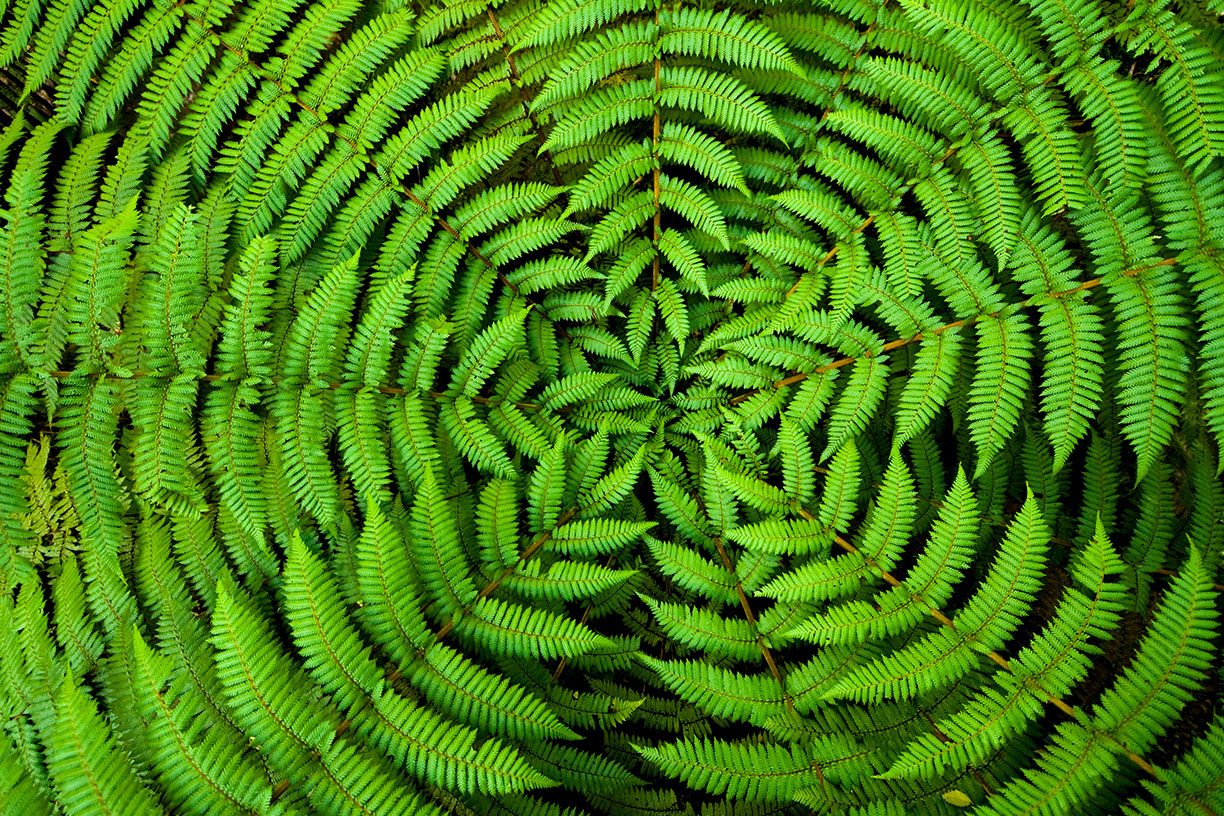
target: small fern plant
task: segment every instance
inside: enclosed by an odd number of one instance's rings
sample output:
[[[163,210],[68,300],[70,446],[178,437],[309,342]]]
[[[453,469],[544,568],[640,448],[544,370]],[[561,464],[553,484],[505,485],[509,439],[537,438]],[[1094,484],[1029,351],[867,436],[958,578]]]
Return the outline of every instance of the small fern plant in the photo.
[[[1217,0],[825,0],[758,3],[716,0],[0,0],[0,658],[0,814],[402,814],[484,816],[891,816],[946,814],[1224,814],[1224,693],[1218,629],[1224,532],[1224,4]]]

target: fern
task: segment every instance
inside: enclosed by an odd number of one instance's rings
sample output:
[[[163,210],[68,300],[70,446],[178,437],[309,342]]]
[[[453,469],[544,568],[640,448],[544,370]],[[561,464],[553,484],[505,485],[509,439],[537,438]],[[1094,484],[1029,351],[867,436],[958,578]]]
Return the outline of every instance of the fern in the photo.
[[[1219,593],[1224,551],[1224,285],[1224,101],[1220,3],[1027,2],[1007,8],[971,0],[704,3],[590,0],[417,3],[14,0],[0,6],[0,485],[0,812],[36,813],[692,814],[1189,813],[1221,811]]]

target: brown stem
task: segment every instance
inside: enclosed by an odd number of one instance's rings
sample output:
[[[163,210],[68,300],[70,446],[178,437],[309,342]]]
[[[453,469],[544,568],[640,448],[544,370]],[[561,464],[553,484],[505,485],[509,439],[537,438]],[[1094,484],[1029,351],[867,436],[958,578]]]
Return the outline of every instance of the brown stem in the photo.
[[[861,358],[880,355],[920,340],[935,336],[955,328],[961,328],[983,317],[994,317],[1010,309],[1019,309],[1026,308],[1037,300],[1039,296],[1033,296],[1017,303],[1005,306],[991,313],[956,320],[926,332],[920,332],[909,337],[895,339],[883,345],[878,351],[865,353],[861,355],[844,357],[817,368],[810,372],[799,372],[772,383],[775,389],[782,388],[851,364]],[[1098,277],[1083,282],[1071,289],[1059,292],[1047,293],[1051,297],[1061,298],[1100,286],[1103,279]],[[731,398],[728,404],[733,405],[741,403],[758,393],[761,389],[754,389]],[[1135,274],[1148,268],[1175,263],[1177,259],[1167,259],[1159,264],[1130,271],[1128,274]]]
[[[541,549],[551,538],[553,531],[570,521],[578,511],[576,507],[568,510],[557,520],[552,529],[540,535],[526,548],[519,555],[515,563],[504,568],[500,574],[481,589],[473,601],[473,605],[477,602],[489,596],[509,577],[521,566]],[[462,612],[452,616],[434,636],[434,642],[440,641],[453,631],[457,619]]]
[[[877,563],[874,558],[864,554],[842,537],[834,534],[834,542],[848,553],[857,554],[883,578],[889,585],[900,588],[904,586],[902,582]],[[1046,691],[1033,678],[1026,678],[1023,682],[1046,696],[1047,701],[1065,715],[1074,719],[1076,713],[1067,703]],[[1124,749],[1129,759],[1152,777],[1156,777],[1155,767],[1133,752]],[[956,628],[952,620],[940,610],[925,603],[928,612],[940,623],[956,632]],[[984,655],[1006,671],[1012,672],[1010,663],[993,649]],[[816,521],[816,518],[801,506],[796,512],[805,520]]]
[[[757,644],[772,676],[779,685],[784,694],[784,698],[788,706],[793,707],[793,702],[790,696],[786,691],[780,671],[770,649],[765,643],[764,636],[758,631]],[[736,577],[735,588],[740,604],[749,623],[755,628],[757,624],[757,619],[751,607],[740,580]],[[721,537],[715,537],[714,543],[724,567],[730,575],[735,576],[735,569],[728,555]]]
[[[275,787],[271,793],[270,802],[273,804],[289,789],[290,783],[288,779],[282,779]]]

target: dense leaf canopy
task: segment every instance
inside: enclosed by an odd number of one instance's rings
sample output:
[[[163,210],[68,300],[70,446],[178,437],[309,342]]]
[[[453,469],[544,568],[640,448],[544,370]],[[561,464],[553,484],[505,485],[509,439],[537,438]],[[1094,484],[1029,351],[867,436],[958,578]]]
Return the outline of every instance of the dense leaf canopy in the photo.
[[[1224,693],[1217,621],[1224,542],[1224,34],[1221,0],[783,0],[778,3],[701,0],[0,0],[0,814],[478,814],[484,816],[1043,814],[1224,814]]]

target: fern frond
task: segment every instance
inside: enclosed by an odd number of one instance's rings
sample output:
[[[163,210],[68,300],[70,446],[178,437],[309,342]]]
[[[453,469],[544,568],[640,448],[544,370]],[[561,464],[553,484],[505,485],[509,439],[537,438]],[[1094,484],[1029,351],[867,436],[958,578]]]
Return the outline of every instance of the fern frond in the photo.
[[[783,691],[776,679],[768,675],[743,675],[715,665],[698,662],[665,661],[644,657],[643,662],[661,677],[665,685],[681,697],[714,716],[760,725],[772,717],[780,715],[784,708]]]
[[[133,637],[136,687],[134,693],[149,723],[145,736],[158,777],[172,803],[184,812],[203,814],[218,808],[225,813],[242,813],[252,809],[268,809],[272,793],[272,783],[257,760],[246,754],[244,744],[231,742],[233,731],[207,727],[207,718],[201,716],[205,707],[194,694],[173,682],[172,661],[149,647],[137,632]]]
[[[396,661],[404,661],[427,642],[424,615],[418,602],[421,592],[419,580],[398,526],[372,501],[367,506],[367,517],[356,546],[358,567],[356,577],[359,590],[366,602],[361,611],[360,619],[366,631],[381,644]]]
[[[260,615],[252,611],[246,601],[234,597],[224,584],[218,590],[212,628],[212,641],[216,650],[217,675],[234,718],[279,769],[286,770],[300,765],[314,749],[328,747],[338,720],[322,703],[302,693],[312,685],[309,679],[284,653],[267,628]]]
[[[786,71],[802,74],[802,69],[789,52],[784,42],[766,25],[734,13],[729,9],[718,13],[712,10],[679,8],[658,15],[662,33],[658,44],[664,54],[676,53],[691,56],[703,56],[709,59],[751,70]]]
[[[1197,549],[1192,546],[1184,568],[1173,582],[1136,656],[1137,660],[1102,697],[1093,715],[1093,725],[1134,752],[1145,751],[1167,727],[1175,712],[1181,708],[1204,677],[1214,650],[1211,644],[1219,614]]]
[[[544,702],[509,680],[474,663],[460,653],[442,644],[434,644],[427,650],[423,661],[413,671],[411,679],[429,701],[459,721],[481,731],[523,741],[545,740],[549,738],[576,738],[577,734],[563,724]]]
[[[342,708],[355,709],[368,698],[380,699],[384,688],[381,672],[344,612],[344,605],[334,582],[325,571],[325,563],[307,549],[299,536],[290,543],[285,574],[285,611],[299,652],[303,655],[305,668]]]
[[[477,600],[466,614],[455,622],[456,633],[486,646],[495,646],[499,652],[521,658],[547,660],[573,656],[612,645],[610,641],[581,624],[544,610],[501,601],[495,598],[485,597]]]
[[[884,394],[888,374],[887,357],[882,355],[867,357],[862,357],[856,360],[846,383],[833,408],[829,420],[828,443],[817,461],[827,461],[853,435],[862,431],[877,409]]]
[[[1224,277],[1224,101],[1220,1],[1127,4],[1119,0],[1028,0],[1011,8],[970,0],[825,0],[818,4],[663,4],[634,0],[448,0],[432,4],[343,0],[0,0],[0,85],[12,91],[0,137],[0,751],[0,808],[76,812],[170,810],[190,813],[775,816],[800,810],[870,816],[974,810],[1056,816],[1114,808],[1131,816],[1220,808],[1213,775],[1220,728],[1197,728],[1190,707],[1210,700],[1218,671],[1216,584],[1224,550]]]
[[[1120,346],[1122,372],[1119,379],[1122,427],[1138,457],[1136,481],[1141,480],[1155,461],[1157,454],[1170,440],[1186,376],[1185,356],[1186,322],[1181,311],[1180,289],[1175,275],[1165,265],[1140,272],[1133,277],[1122,275],[1108,280],[1106,284],[1114,303],[1115,315],[1124,332]]]
[[[144,785],[131,767],[127,758],[118,748],[92,698],[69,676],[65,680],[56,704],[55,727],[46,737],[48,749],[48,769],[56,787],[57,801],[67,814],[122,813],[151,814],[161,813],[155,795]]]
[[[709,609],[695,609],[682,604],[661,602],[644,598],[659,624],[670,637],[686,647],[708,651],[738,660],[752,660],[760,656],[757,630],[746,621],[721,617],[717,612]]]
[[[740,81],[729,75],[720,76],[695,67],[675,67],[660,71],[658,98],[659,104],[678,107],[696,112],[729,130],[746,133],[767,133],[782,141],[782,134],[767,106]]]
[[[668,774],[677,776],[696,787],[717,795],[724,795],[732,798],[771,802],[790,800],[796,791],[804,787],[818,784],[821,778],[819,761],[828,746],[805,746],[797,744],[791,748],[770,744],[733,743],[709,740],[693,740],[650,748],[637,748],[644,758],[656,764]]]
[[[476,748],[477,733],[465,727],[449,722],[393,693],[389,693],[374,700],[374,713],[364,710],[353,715],[355,731],[417,777],[444,788],[469,794],[477,790],[494,796],[554,785],[553,781],[534,769],[512,748],[495,739],[485,740]]]

